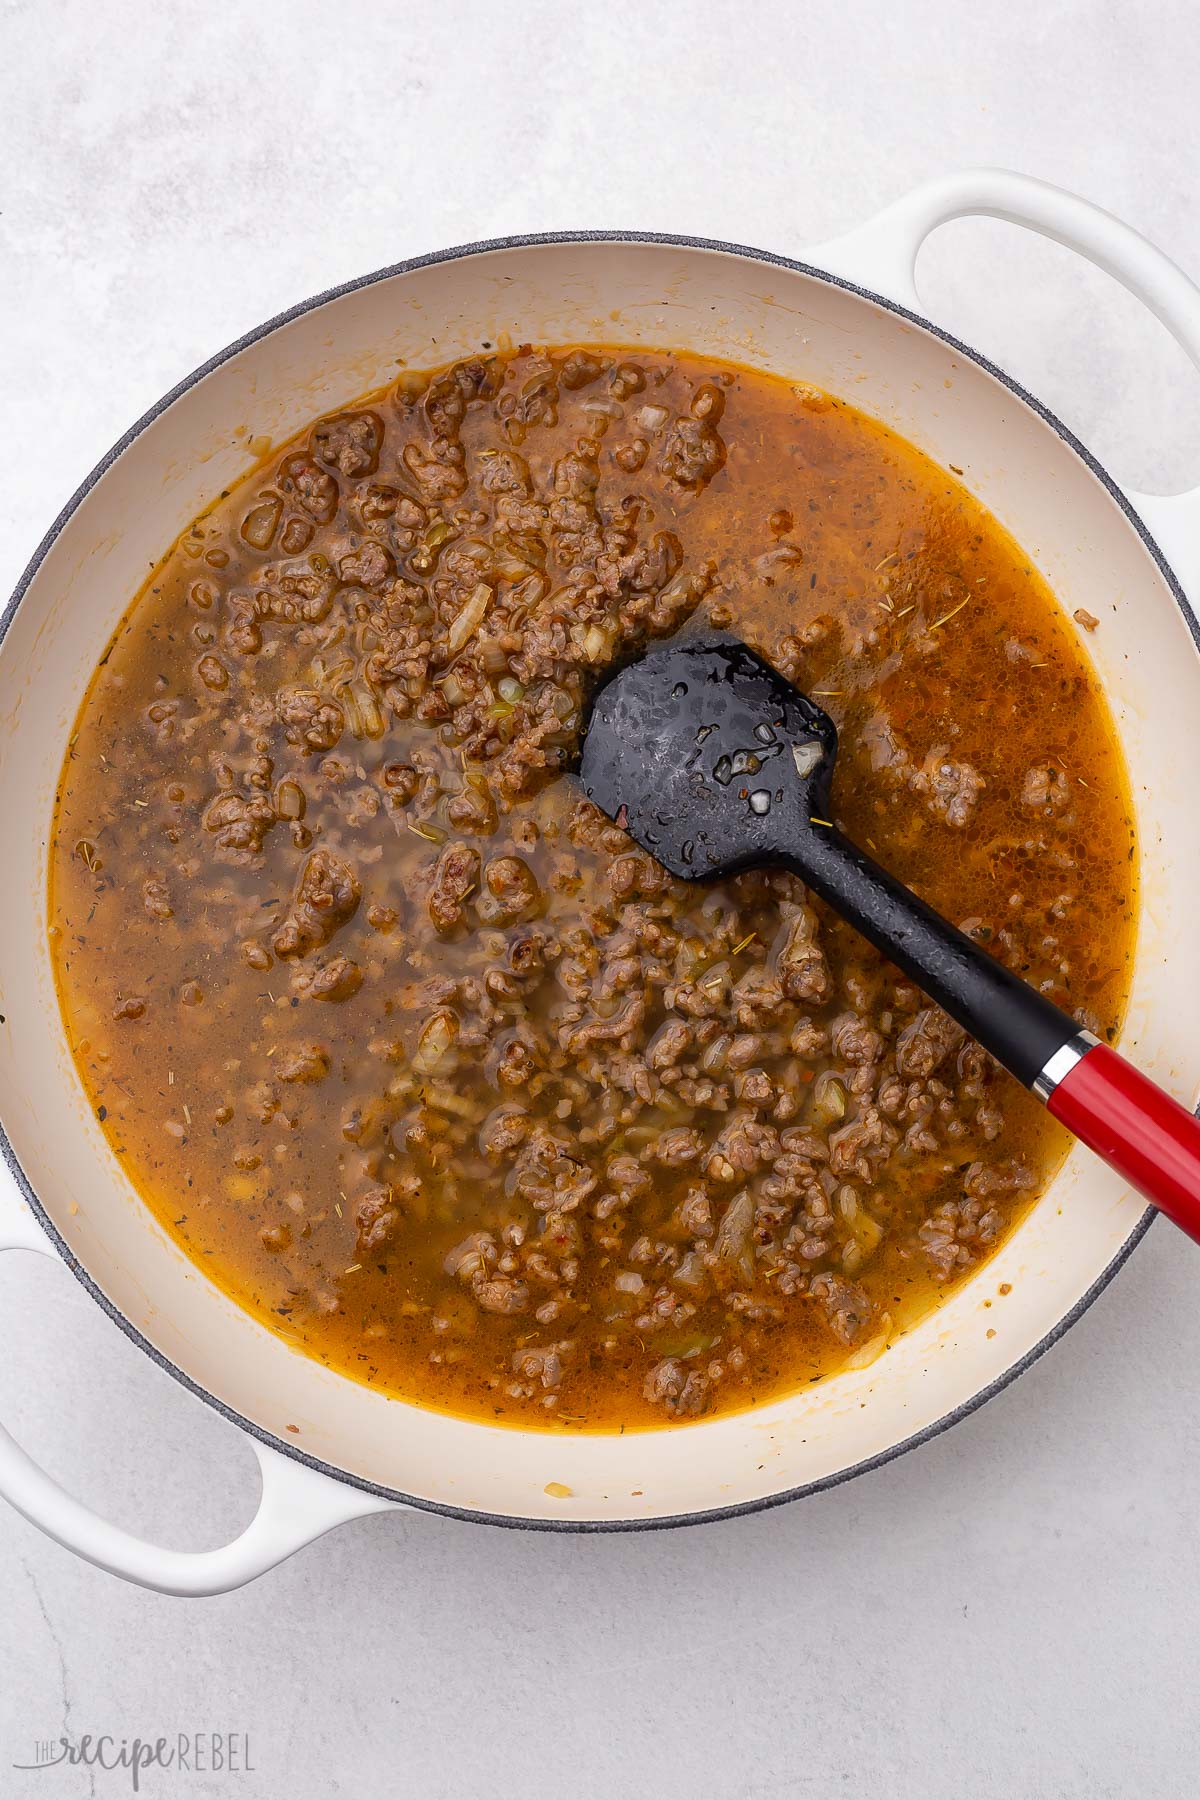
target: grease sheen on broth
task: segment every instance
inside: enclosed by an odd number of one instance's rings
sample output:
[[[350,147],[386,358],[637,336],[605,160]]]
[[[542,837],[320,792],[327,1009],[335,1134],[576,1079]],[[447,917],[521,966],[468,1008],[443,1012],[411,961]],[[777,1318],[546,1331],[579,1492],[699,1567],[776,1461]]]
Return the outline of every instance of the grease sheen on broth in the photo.
[[[63,769],[53,831],[50,916],[62,1012],[84,1088],[137,1191],[197,1264],[287,1340],[339,1370],[409,1400],[489,1420],[559,1429],[647,1427],[742,1408],[876,1355],[1001,1242],[1060,1161],[1066,1138],[1031,1098],[788,875],[763,873],[696,889],[674,881],[583,800],[567,772],[594,678],[650,638],[707,625],[737,632],[825,705],[841,730],[835,818],[900,876],[1102,1034],[1115,1035],[1126,1000],[1135,919],[1134,848],[1121,752],[1076,629],[1013,541],[950,475],[840,400],[745,368],[663,351],[522,348],[399,380],[276,451],[183,536],[130,606],[86,695]]]

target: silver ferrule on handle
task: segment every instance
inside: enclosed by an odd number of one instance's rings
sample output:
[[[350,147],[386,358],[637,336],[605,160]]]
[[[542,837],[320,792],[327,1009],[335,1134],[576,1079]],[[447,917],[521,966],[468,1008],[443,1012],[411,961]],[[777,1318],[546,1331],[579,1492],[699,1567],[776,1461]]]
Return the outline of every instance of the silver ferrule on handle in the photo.
[[[1081,1030],[1051,1056],[1031,1084],[1031,1090],[1043,1104],[1047,1103],[1055,1090],[1077,1065],[1100,1041],[1093,1032],[1086,1030]]]

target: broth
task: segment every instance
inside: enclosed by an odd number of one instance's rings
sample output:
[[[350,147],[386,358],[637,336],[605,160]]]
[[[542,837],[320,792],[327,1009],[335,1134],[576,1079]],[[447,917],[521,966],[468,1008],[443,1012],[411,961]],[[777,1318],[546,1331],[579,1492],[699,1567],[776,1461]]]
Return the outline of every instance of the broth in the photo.
[[[841,736],[834,818],[907,883],[1103,1036],[1115,1036],[1127,997],[1136,914],[1134,844],[1121,750],[1080,636],[1019,548],[951,475],[840,399],[748,369],[663,351],[523,347],[399,381],[275,451],[182,536],[132,603],[88,689],[64,765],[52,835],[50,923],[63,1018],[85,1090],[136,1190],[201,1269],[301,1350],[408,1401],[526,1427],[625,1429],[705,1417],[765,1400],[876,1354],[989,1255],[1054,1172],[1068,1140],[1037,1103],[797,882],[777,872],[696,887],[674,881],[582,798],[569,770],[588,690],[609,664],[653,637],[712,626],[741,635],[833,714]]]

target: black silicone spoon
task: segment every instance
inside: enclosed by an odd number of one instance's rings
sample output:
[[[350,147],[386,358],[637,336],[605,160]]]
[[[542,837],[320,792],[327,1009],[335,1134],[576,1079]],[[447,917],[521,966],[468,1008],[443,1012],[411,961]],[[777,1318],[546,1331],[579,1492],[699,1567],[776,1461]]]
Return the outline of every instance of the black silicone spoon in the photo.
[[[585,793],[676,877],[704,881],[762,865],[789,868],[958,1021],[1069,1128],[1194,1237],[1200,1239],[1200,1125],[1192,1115],[1047,998],[929,907],[840,832],[832,822],[831,784],[837,748],[837,730],[828,715],[743,644],[692,640],[658,649],[619,671],[596,693],[584,741],[580,773]]]

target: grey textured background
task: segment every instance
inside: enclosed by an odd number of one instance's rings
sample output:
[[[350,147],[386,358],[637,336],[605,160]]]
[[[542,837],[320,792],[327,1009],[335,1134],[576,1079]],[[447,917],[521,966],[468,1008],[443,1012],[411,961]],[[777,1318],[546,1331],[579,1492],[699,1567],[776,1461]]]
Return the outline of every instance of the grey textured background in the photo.
[[[249,1731],[254,1775],[145,1779],[149,1795],[474,1797],[880,1796],[893,1800],[1164,1800],[1198,1791],[1196,1478],[1200,1475],[1200,1252],[1159,1224],[1112,1289],[1054,1353],[980,1414],[902,1462],[819,1499],[724,1525],[624,1539],[547,1538],[416,1518],[382,1518],[346,1528],[239,1595],[197,1604],[148,1597],[75,1562],[13,1515],[0,1512],[0,1796],[49,1800],[129,1792],[127,1776],[12,1772],[38,1739],[66,1729],[149,1736],[184,1729]],[[1134,7],[1046,0],[845,4],[452,4],[262,0],[255,4],[0,3],[0,384],[6,445],[0,472],[0,587],[8,589],[60,502],[127,423],[212,350],[301,296],[399,257],[478,236],[586,224],[690,231],[790,251],[844,229],[921,178],[962,163],[999,161],[1077,188],[1133,221],[1199,276],[1197,19],[1191,0]],[[147,1364],[61,1269],[15,1253],[0,1261],[0,1414],[50,1469],[123,1522],[183,1546],[218,1543],[253,1510],[253,1458],[234,1432]],[[923,255],[920,276],[930,312],[1030,383],[1123,479],[1167,492],[1200,480],[1200,383],[1159,327],[1111,283],[1058,250],[997,225],[947,227]]]

